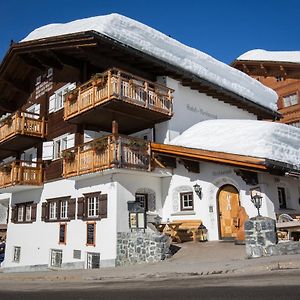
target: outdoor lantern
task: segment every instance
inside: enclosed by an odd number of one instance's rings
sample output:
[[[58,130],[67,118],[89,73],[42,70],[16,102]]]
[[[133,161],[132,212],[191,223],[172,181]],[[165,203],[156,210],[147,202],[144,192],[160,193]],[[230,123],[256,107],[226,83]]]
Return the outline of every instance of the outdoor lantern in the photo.
[[[251,197],[251,200],[254,205],[257,209],[258,211],[258,215],[256,216],[261,216],[260,213],[260,211],[259,211],[262,205],[262,196],[259,194],[257,193]]]
[[[193,187],[194,187],[194,190],[197,195],[199,198],[200,199],[202,199],[202,189],[200,185],[196,183]]]
[[[207,240],[207,233],[208,231],[206,227],[202,224],[201,224],[198,229],[199,231],[198,230],[199,234],[199,241],[202,242],[206,242]]]

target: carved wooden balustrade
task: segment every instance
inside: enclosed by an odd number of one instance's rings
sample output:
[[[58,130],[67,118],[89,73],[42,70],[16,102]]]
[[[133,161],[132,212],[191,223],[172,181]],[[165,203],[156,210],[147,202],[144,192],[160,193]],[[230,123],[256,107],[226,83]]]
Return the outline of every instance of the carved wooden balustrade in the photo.
[[[64,161],[63,170],[64,177],[69,177],[76,176],[88,173],[92,173],[103,170],[113,168],[124,168],[138,170],[150,171],[151,167],[150,162],[150,143],[144,140],[136,139],[125,136],[116,136],[110,135],[105,137],[91,141],[80,146],[70,149],[64,151],[62,155]]]
[[[18,134],[30,136],[44,138],[46,131],[46,123],[44,118],[39,119],[39,115],[33,113],[23,112],[16,112],[16,113],[7,117],[0,122],[0,143],[1,143]]]
[[[38,186],[43,184],[43,170],[42,163],[38,162],[18,161],[14,161],[12,162],[0,165],[0,188],[17,185],[34,185]]]
[[[64,106],[64,116],[65,120],[69,119],[108,101],[112,99],[116,99],[155,111],[162,113],[168,116],[172,116],[172,96],[173,90],[161,84],[151,82],[136,76],[117,69],[112,69],[104,73],[97,74],[90,80],[73,91],[66,95],[66,100]]]

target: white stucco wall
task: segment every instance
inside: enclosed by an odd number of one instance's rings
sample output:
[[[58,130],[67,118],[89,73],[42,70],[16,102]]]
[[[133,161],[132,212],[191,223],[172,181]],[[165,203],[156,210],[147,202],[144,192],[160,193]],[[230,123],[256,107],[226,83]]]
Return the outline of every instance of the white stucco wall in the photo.
[[[19,267],[31,265],[42,265],[50,263],[50,249],[59,249],[63,250],[63,258],[62,263],[77,263],[82,262],[86,263],[86,256],[87,252],[93,252],[100,253],[100,258],[103,265],[112,263],[116,255],[116,194],[115,183],[110,181],[110,177],[104,176],[94,178],[77,182],[70,180],[62,180],[45,184],[43,189],[39,189],[16,193],[12,197],[12,204],[33,201],[38,203],[37,210],[36,222],[28,224],[17,224],[9,223],[5,262],[4,267]],[[58,243],[59,233],[59,222],[41,222],[41,204],[48,199],[59,197],[68,196],[72,198],[82,197],[83,193],[100,191],[104,194],[108,194],[108,217],[96,222],[96,246],[86,246],[86,221],[80,220],[72,220],[67,223],[67,240],[66,245]],[[19,263],[13,262],[13,246],[21,246],[21,259]],[[73,250],[81,250],[81,260],[73,259]]]
[[[156,142],[163,143],[168,141],[174,138],[193,125],[199,122],[210,119],[257,119],[257,116],[244,110],[223,102],[192,89],[183,86],[177,81],[168,77],[166,79],[166,85],[174,90],[173,109],[174,114],[171,120],[161,123],[155,125],[156,133]]]

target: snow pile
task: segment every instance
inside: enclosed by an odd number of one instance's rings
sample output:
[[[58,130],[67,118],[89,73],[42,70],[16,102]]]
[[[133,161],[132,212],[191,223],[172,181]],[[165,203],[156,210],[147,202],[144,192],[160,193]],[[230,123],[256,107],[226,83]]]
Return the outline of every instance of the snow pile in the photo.
[[[33,31],[24,39],[21,42],[74,33],[89,31],[93,30],[134,48],[192,73],[215,84],[272,110],[276,110],[277,94],[272,90],[266,87],[256,80],[252,79],[247,75],[221,62],[202,52],[187,46],[177,41],[154,29],[136,21],[118,14],[109,14],[111,15],[99,16],[78,20],[64,24],[52,24],[41,27]]]
[[[260,61],[264,61],[281,62],[300,63],[300,51],[268,51],[260,49],[254,49],[243,54],[237,58],[237,60],[241,60]]]
[[[249,156],[269,159],[281,162],[292,164],[295,168],[300,170],[300,129],[295,127],[283,124],[263,121],[247,120],[224,120],[211,120],[200,122],[186,130],[179,136],[169,142],[169,144],[191,148],[229,153]]]

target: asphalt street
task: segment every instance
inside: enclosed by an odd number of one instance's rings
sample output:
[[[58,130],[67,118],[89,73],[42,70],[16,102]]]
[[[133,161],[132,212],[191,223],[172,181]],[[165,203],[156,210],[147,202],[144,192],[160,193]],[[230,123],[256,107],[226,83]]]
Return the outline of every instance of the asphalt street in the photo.
[[[5,284],[0,282],[0,300],[15,300],[40,299],[44,300],[53,299],[77,300],[90,299],[111,299],[118,300],[141,299],[150,300],[169,299],[175,300],[188,299],[261,299],[267,300],[270,299],[288,299],[286,300],[300,299],[300,270],[282,270],[260,274],[237,276],[216,275],[214,276],[197,276],[183,279],[179,277],[170,279],[159,280],[155,279],[141,280],[143,281],[131,280],[119,282],[105,282],[95,280],[86,282],[26,282],[20,283],[12,282]]]

